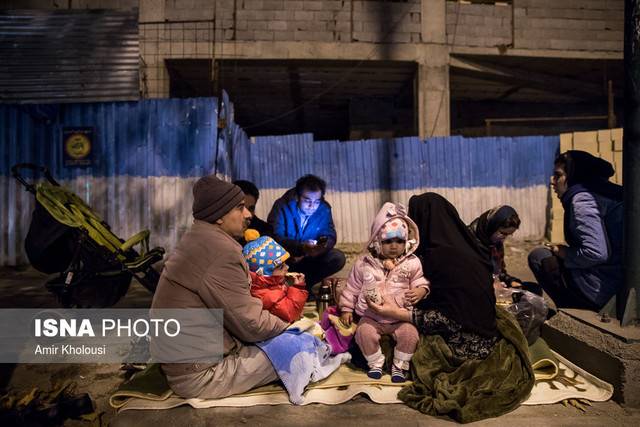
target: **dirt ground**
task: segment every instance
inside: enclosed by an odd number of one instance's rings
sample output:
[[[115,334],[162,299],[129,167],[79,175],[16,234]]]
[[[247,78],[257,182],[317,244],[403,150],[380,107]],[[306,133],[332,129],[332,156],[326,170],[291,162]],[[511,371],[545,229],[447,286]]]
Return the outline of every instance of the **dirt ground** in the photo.
[[[335,407],[323,405],[311,405],[304,408],[287,406],[195,410],[188,408],[178,408],[166,411],[128,411],[116,416],[115,412],[108,404],[108,396],[126,379],[118,364],[26,364],[12,365],[0,365],[0,385],[2,389],[25,393],[35,387],[48,390],[62,380],[74,381],[78,393],[89,392],[101,417],[102,425],[109,423],[120,426],[129,425],[245,425],[249,424],[266,425],[326,425],[327,418],[341,414],[337,419],[344,418],[344,425],[387,425],[392,422],[403,425],[442,424],[448,421],[423,415],[402,405],[376,405],[361,396],[346,404]],[[542,407],[521,407],[512,413],[488,422],[493,425],[640,425],[640,411],[623,408],[613,402],[597,403],[584,414],[573,408],[566,408],[560,405],[550,405]],[[28,268],[0,268],[0,308],[38,308],[59,307],[57,300],[42,286],[48,277]],[[506,253],[506,260],[509,273],[524,280],[533,280],[526,261],[527,253],[541,242],[530,241],[508,242]],[[135,281],[126,295],[116,306],[122,308],[145,308],[150,306],[151,294]],[[348,254],[348,263],[339,275],[345,277],[362,245],[343,245],[342,249]],[[70,420],[64,425],[75,426],[88,426],[88,422]]]

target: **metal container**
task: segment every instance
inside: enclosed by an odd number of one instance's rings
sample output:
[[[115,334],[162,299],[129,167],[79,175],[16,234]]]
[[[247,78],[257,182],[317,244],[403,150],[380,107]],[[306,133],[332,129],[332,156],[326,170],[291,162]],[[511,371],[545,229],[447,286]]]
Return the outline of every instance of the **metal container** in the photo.
[[[325,283],[324,280],[319,290],[318,298],[316,300],[316,306],[318,313],[320,320],[324,312],[331,304],[331,289],[328,283]]]

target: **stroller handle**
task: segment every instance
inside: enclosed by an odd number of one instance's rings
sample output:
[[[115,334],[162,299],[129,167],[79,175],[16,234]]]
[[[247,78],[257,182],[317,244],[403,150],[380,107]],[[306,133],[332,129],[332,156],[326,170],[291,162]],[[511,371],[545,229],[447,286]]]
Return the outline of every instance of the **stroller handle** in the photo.
[[[37,172],[41,172],[44,176],[52,185],[59,186],[59,184],[52,176],[49,171],[45,166],[41,166],[31,163],[20,163],[12,166],[11,169],[12,176],[17,180],[24,186],[26,190],[34,194],[36,193],[36,189],[34,184],[29,183],[25,178],[20,172],[21,169],[29,169]]]

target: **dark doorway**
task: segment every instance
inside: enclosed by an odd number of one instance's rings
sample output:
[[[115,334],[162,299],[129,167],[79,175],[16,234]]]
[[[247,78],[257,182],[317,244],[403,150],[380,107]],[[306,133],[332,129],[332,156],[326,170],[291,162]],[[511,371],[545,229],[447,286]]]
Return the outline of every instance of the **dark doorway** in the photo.
[[[319,140],[337,139],[341,140],[416,135],[414,99],[414,83],[417,66],[412,62],[388,61],[360,61],[262,60],[218,60],[215,65],[216,79],[214,83],[217,87],[227,90],[235,106],[235,120],[251,135],[272,135],[310,132]]]
[[[623,60],[570,59],[506,56],[452,55],[450,61],[451,117],[451,133],[467,136],[483,136],[556,135],[563,132],[602,129],[621,126],[623,117],[622,106],[624,95]]]
[[[170,98],[177,98],[206,97],[214,96],[214,89],[212,77],[212,61],[209,59],[166,59],[165,62],[168,72],[170,80]]]

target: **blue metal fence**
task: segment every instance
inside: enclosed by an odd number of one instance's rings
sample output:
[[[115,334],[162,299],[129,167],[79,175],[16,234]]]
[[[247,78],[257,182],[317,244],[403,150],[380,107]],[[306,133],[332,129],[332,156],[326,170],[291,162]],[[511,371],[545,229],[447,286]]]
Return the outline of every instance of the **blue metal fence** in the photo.
[[[437,191],[455,203],[463,219],[469,221],[485,210],[499,204],[510,204],[517,208],[523,221],[519,237],[541,237],[545,232],[548,181],[559,146],[559,137],[475,138],[449,137],[421,140],[416,137],[351,141],[314,141],[311,134],[246,138],[243,133],[234,143],[232,159],[232,175],[234,179],[247,179],[256,183],[262,195],[257,208],[258,215],[265,217],[274,201],[302,175],[311,173],[326,179],[328,186],[327,199],[332,203],[340,240],[348,242],[367,241],[369,224],[380,205],[389,200],[406,203],[411,195],[427,191]]]
[[[85,199],[112,227],[121,237],[126,238],[144,228],[152,230],[152,243],[173,247],[184,229],[191,223],[191,185],[196,178],[214,172],[217,134],[217,101],[214,97],[193,99],[163,99],[134,102],[121,102],[35,106],[0,105],[0,149],[5,154],[0,161],[0,265],[12,265],[26,262],[23,246],[33,207],[33,198],[9,175],[12,164],[30,162],[48,167],[56,179]],[[64,167],[63,162],[62,131],[66,127],[93,127],[93,164],[88,167]],[[220,172],[228,173],[224,166]]]
[[[194,177],[209,173],[214,169],[214,153],[217,134],[217,103],[215,98],[146,100],[138,102],[121,102],[59,105],[47,115],[39,114],[37,108],[5,105],[0,105],[0,148],[6,154],[0,163],[0,176],[9,176],[10,165],[21,162],[32,162],[48,166],[55,177],[63,180],[85,175],[97,177],[124,176],[171,176]],[[67,168],[63,167],[62,132],[63,127],[94,127],[93,154],[94,164],[86,168]]]
[[[426,191],[438,191],[451,200],[467,220],[496,204],[509,203],[518,209],[523,220],[520,235],[539,237],[544,233],[549,178],[560,137],[476,138],[451,137],[420,140],[416,137],[351,141],[314,141],[312,134],[304,134],[250,138],[233,119],[233,106],[227,101],[225,105],[226,129],[217,134],[217,100],[213,98],[149,100],[130,102],[35,106],[0,106],[0,148],[5,153],[0,162],[0,202],[4,208],[0,211],[0,265],[24,262],[22,243],[29,223],[32,201],[9,175],[11,164],[26,162],[42,164],[50,168],[54,176],[87,200],[123,238],[144,228],[150,228],[158,243],[171,249],[191,222],[191,185],[197,177],[216,172],[228,178],[252,180],[261,189],[258,215],[265,217],[273,202],[302,175],[313,172],[328,182],[327,199],[332,203],[340,242],[367,241],[369,223],[382,203],[389,200],[406,203],[411,195]],[[87,168],[64,168],[62,151],[62,128],[87,126],[94,127],[94,164]]]
[[[546,185],[553,168],[553,160],[557,153],[559,145],[559,137],[475,138],[449,137],[422,141],[415,137],[411,138],[382,139],[351,141],[314,141],[311,134],[257,137],[251,142],[236,143],[232,168],[234,177],[252,180],[261,188],[287,188],[299,177],[310,172],[324,177],[333,191],[357,192],[379,190],[407,190],[425,187],[454,188],[489,187],[499,186],[521,188],[533,185]]]

